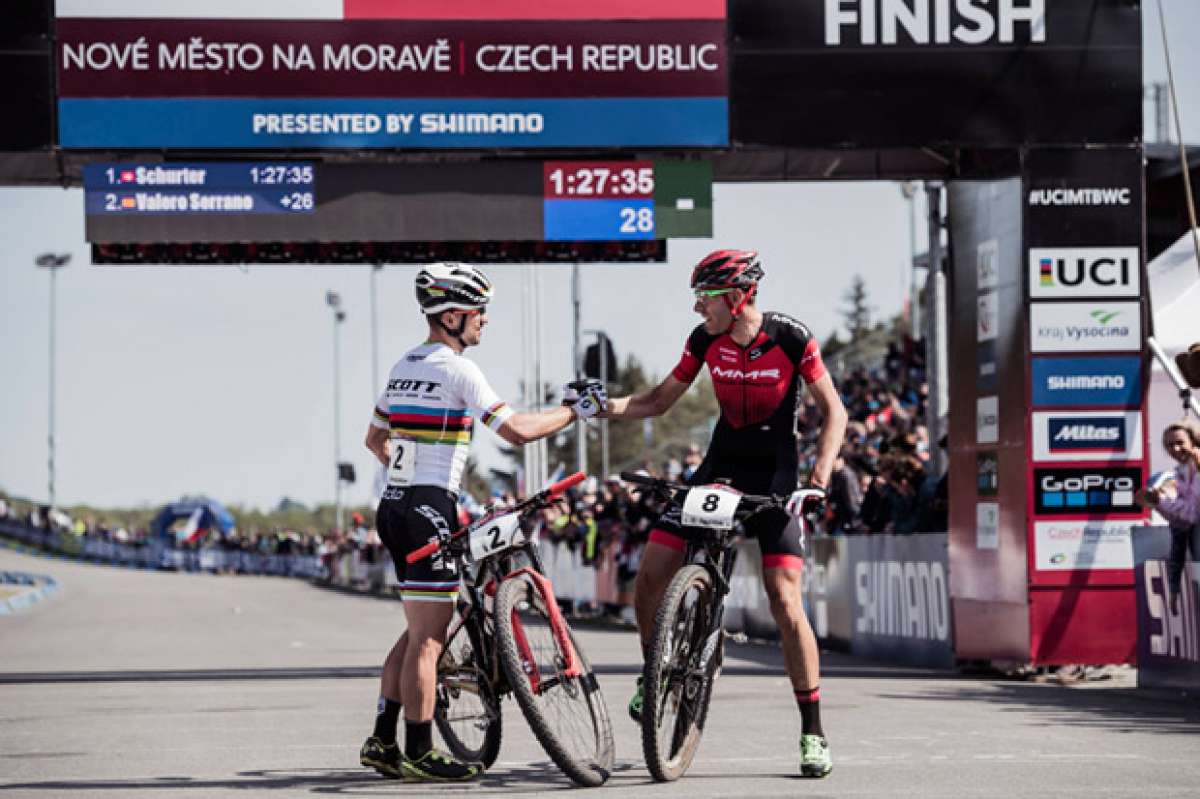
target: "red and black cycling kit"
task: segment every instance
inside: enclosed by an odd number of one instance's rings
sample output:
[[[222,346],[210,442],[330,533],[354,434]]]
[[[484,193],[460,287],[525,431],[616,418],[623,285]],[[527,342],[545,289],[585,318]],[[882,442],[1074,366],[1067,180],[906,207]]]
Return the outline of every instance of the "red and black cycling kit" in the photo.
[[[722,480],[744,493],[786,495],[795,490],[798,482],[798,443],[795,426],[801,383],[814,383],[827,373],[815,338],[806,326],[785,314],[766,311],[758,334],[748,346],[737,345],[728,332],[713,336],[700,324],[689,337],[683,355],[671,375],[681,382],[692,383],[703,365],[708,365],[721,413],[704,460],[688,482],[696,486]],[[802,549],[797,536],[783,537],[789,518],[780,510],[750,518],[745,532],[758,538],[764,555],[764,566],[798,567]],[[673,504],[656,524],[650,540],[682,550],[684,532],[679,526],[679,508]]]
[[[734,487],[747,493],[784,495],[796,489],[798,474],[798,457],[795,425],[801,382],[812,383],[827,374],[815,338],[806,326],[785,314],[765,312],[759,333],[747,347],[737,345],[728,332],[712,336],[701,324],[691,333],[681,359],[671,374],[679,381],[691,384],[703,364],[708,366],[721,413],[705,458],[691,482],[700,484],[723,478],[731,480]]]

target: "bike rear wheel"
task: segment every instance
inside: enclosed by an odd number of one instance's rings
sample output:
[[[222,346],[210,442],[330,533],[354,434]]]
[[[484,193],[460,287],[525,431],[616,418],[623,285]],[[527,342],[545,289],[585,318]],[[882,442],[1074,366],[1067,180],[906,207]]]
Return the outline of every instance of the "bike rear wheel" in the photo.
[[[698,748],[706,719],[712,688],[722,658],[723,632],[712,618],[717,605],[710,573],[702,566],[690,565],[678,571],[664,594],[656,618],[653,638],[643,672],[644,707],[642,718],[643,751],[648,768],[657,781],[675,781],[688,770]]]
[[[592,787],[602,785],[612,773],[615,755],[610,717],[596,678],[573,633],[568,632],[581,672],[573,677],[566,675],[567,659],[553,632],[547,602],[528,577],[516,577],[503,582],[497,593],[495,607],[498,649],[510,686],[532,730],[547,753],[569,778],[581,786]]]
[[[448,749],[457,757],[463,760],[481,763],[488,769],[494,764],[500,750],[502,731],[499,699],[494,692],[487,674],[482,672],[476,660],[473,642],[464,624],[453,635],[446,645],[438,663],[434,721]]]

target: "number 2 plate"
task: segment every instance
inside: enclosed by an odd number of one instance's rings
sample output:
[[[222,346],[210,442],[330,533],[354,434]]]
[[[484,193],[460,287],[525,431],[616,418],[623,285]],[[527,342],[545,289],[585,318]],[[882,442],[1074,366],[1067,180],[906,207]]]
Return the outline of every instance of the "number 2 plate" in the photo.
[[[477,561],[495,552],[509,547],[517,536],[521,535],[519,514],[511,513],[491,519],[470,532],[470,549],[473,560]]]
[[[681,521],[684,526],[694,526],[712,529],[732,529],[734,522],[734,516],[741,499],[741,494],[731,489],[719,486],[700,486],[691,489],[686,496],[682,511]]]
[[[403,487],[410,485],[415,475],[416,455],[416,442],[410,439],[397,437],[391,439],[391,462],[388,469],[388,485],[392,486]]]

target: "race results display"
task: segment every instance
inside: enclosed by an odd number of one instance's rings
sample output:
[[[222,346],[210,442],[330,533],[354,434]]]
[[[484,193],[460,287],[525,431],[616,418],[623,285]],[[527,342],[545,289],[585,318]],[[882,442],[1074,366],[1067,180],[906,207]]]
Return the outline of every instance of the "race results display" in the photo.
[[[87,240],[95,244],[196,244],[358,242],[578,242],[649,244],[670,238],[712,236],[712,169],[709,161],[663,160],[562,161],[485,159],[458,163],[357,164],[312,161],[96,163],[84,167]],[[641,249],[615,251],[631,256]]]
[[[313,214],[316,209],[315,166],[310,162],[197,162],[191,163],[140,164],[132,163],[95,163],[84,166],[85,209],[88,216],[186,215]]]

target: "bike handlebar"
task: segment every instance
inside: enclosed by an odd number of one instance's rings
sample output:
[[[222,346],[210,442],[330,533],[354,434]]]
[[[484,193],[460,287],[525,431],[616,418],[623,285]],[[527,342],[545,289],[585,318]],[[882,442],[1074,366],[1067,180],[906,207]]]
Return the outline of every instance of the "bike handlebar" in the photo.
[[[687,491],[701,486],[695,486],[671,481],[633,472],[620,472],[620,478],[624,481],[664,491]],[[763,495],[742,494],[742,502],[749,506],[756,506],[777,505],[781,507],[785,504],[779,497]]]
[[[523,513],[559,499],[566,490],[584,481],[587,477],[586,473],[579,471],[556,482],[516,505],[510,512]],[[409,553],[405,558],[407,563],[412,564],[430,556],[441,548],[445,542],[456,539],[467,533],[472,525],[466,525],[448,537],[445,541],[439,540],[431,542]]]

